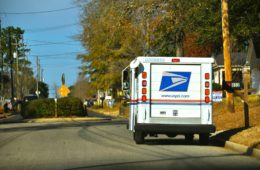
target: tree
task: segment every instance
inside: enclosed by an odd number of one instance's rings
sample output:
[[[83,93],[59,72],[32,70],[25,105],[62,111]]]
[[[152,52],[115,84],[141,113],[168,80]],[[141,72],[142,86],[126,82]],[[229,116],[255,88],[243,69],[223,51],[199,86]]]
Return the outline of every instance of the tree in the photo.
[[[202,46],[209,45],[218,53],[222,51],[222,40],[221,17],[221,0],[210,0],[212,1],[204,0],[194,0],[194,6],[188,11],[189,25],[186,29],[192,30],[198,38],[196,43]],[[256,0],[249,0],[245,1],[241,0],[229,0],[229,16],[230,28],[231,46],[231,50],[236,52],[238,51],[245,50],[245,46],[249,43],[246,42],[251,38],[258,39],[260,38],[259,31],[260,33],[259,11],[260,1]]]
[[[89,99],[93,98],[93,95],[95,95],[96,91],[89,82],[85,79],[82,78],[78,80],[72,88],[71,91],[71,96],[79,98],[83,100],[84,99]]]
[[[49,94],[49,89],[47,84],[41,81],[37,82],[39,83],[39,89],[40,93],[39,97],[42,98],[48,98]]]
[[[130,48],[134,46],[129,45],[132,41],[133,36],[128,36],[131,34],[135,34],[129,23],[130,22],[126,17],[121,10],[121,7],[125,5],[125,2],[121,1],[117,3],[114,1],[102,1],[94,0],[87,5],[85,9],[85,14],[82,23],[84,26],[84,30],[81,37],[82,44],[84,45],[89,52],[87,55],[81,55],[77,57],[82,60],[83,63],[87,63],[85,67],[83,67],[85,73],[90,75],[90,78],[93,86],[98,89],[106,89],[120,86],[120,75],[118,71],[122,69],[128,64],[127,60],[129,61],[135,56],[136,51]],[[117,61],[116,63],[113,61]]]
[[[81,22],[83,29],[82,35],[80,37],[81,42],[88,52],[87,54],[78,55],[78,59],[82,61],[81,76],[88,75],[91,84],[94,88],[104,90],[112,88],[115,89],[120,88],[121,70],[128,65],[131,60],[138,56],[176,56],[209,56],[214,52],[221,52],[222,46],[221,21],[221,0],[193,0],[189,1],[185,0],[151,0],[147,1],[133,0],[124,1],[110,0],[93,0],[85,3]],[[260,1],[256,0],[250,0],[246,1],[240,0],[230,0],[231,11],[230,9],[231,34],[233,45],[233,50],[239,50],[244,48],[246,41],[250,38],[259,39],[259,22],[259,11]]]
[[[3,81],[4,83],[4,88],[3,95],[6,97],[10,97],[10,78],[11,61],[13,62],[14,78],[14,82],[16,95],[15,96],[20,99],[25,95],[29,94],[29,89],[31,85],[30,81],[34,80],[33,76],[33,72],[30,66],[30,62],[27,58],[27,53],[30,51],[23,42],[23,38],[24,30],[18,27],[6,27],[1,30],[2,35],[1,42],[3,61],[2,65],[3,69],[3,73],[1,75],[5,76],[3,77],[8,77],[7,81]],[[9,44],[11,44],[11,51],[12,55],[15,51],[17,55],[16,59],[9,55]],[[8,43],[9,39],[9,35],[11,41],[12,42]]]

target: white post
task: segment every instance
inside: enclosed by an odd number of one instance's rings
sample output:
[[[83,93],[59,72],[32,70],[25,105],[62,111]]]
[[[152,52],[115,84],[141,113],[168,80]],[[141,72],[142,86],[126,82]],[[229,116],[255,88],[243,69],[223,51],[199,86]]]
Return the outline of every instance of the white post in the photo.
[[[57,117],[57,98],[54,98],[55,104],[55,117]]]

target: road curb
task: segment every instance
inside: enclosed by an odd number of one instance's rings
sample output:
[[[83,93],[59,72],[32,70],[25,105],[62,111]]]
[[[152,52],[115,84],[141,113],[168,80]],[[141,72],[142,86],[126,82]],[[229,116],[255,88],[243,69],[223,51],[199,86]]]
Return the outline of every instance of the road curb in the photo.
[[[228,141],[221,139],[215,139],[215,141],[219,142],[224,144],[223,148],[229,149],[235,151],[244,155],[251,156],[256,157],[254,158],[260,159],[260,150],[255,148],[250,147],[236,143],[229,141]]]
[[[99,118],[93,117],[90,117],[86,118],[48,118],[32,119],[24,119],[23,122],[26,123],[43,123],[58,122],[80,122],[85,121],[83,122],[99,121],[112,120],[109,118]]]
[[[225,146],[224,147],[238,152],[241,153],[245,154],[246,155],[256,157],[258,159],[260,159],[260,150],[258,149],[253,148],[245,146],[245,145],[238,144],[230,141],[226,141],[225,144]]]

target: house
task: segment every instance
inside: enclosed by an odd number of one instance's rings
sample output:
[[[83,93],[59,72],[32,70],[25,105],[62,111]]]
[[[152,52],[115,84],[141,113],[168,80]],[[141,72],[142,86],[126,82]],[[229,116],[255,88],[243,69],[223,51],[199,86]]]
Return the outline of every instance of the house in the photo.
[[[249,42],[249,46],[247,59],[250,66],[251,80],[251,88],[256,89],[256,94],[260,94],[260,44],[259,44],[260,42],[253,42],[251,39]]]
[[[243,70],[248,69],[250,69],[250,67],[247,63],[247,59],[246,61],[247,56],[246,53],[233,53],[231,54],[232,68],[232,78],[234,82],[238,82],[242,83],[243,82],[243,78],[242,76]],[[214,75],[214,79],[213,81],[218,84],[222,85],[222,81],[225,79],[225,75],[224,62],[223,54],[219,54],[219,55],[214,56],[215,60],[215,62],[213,66]]]
[[[238,53],[231,53],[232,71],[232,76],[233,82],[239,82],[243,85],[243,72],[247,70],[249,70],[251,79],[250,88],[254,88],[256,91],[253,93],[260,94],[260,56],[258,52],[256,52],[253,41],[251,40],[250,39],[247,53],[240,52]],[[220,55],[213,56],[215,60],[215,62],[213,66],[213,73],[214,71],[213,78],[213,82],[222,85],[222,81],[225,79],[224,60],[223,54],[218,54]]]

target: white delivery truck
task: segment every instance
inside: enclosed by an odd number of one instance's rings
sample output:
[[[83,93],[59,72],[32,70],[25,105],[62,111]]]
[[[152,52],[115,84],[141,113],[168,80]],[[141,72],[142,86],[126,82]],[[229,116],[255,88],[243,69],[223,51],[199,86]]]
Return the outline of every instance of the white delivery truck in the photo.
[[[207,144],[209,141],[209,137],[210,133],[215,132],[215,127],[212,123],[212,65],[215,59],[211,58],[177,57],[138,57],[129,64],[122,72],[122,87],[124,92],[130,99],[130,108],[128,129],[133,132],[134,139],[137,144],[144,143],[144,138],[148,135],[153,136],[157,136],[157,134],[165,134],[170,137],[173,137],[179,134],[185,135],[185,139],[192,142],[194,134],[199,134],[199,139],[202,144]]]

